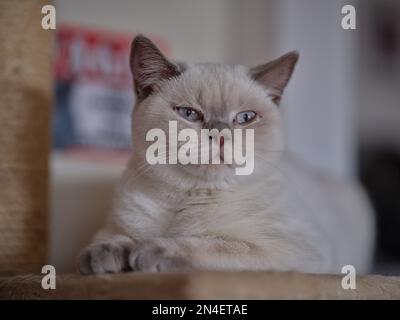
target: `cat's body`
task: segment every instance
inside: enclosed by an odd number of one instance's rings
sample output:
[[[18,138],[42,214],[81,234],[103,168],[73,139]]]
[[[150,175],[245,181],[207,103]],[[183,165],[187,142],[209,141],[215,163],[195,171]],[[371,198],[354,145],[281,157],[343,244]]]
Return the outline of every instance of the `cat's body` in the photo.
[[[127,271],[248,270],[295,270],[307,272],[339,273],[344,265],[353,264],[358,272],[367,272],[371,261],[374,235],[374,224],[368,202],[357,187],[312,173],[290,158],[283,150],[280,112],[276,106],[297,60],[297,54],[289,54],[269,64],[253,69],[206,64],[192,65],[175,65],[167,61],[146,38],[138,38],[133,47],[132,66],[139,100],[132,117],[134,151],[118,187],[112,212],[106,225],[80,255],[79,268],[82,273],[98,273]],[[234,166],[220,165],[148,165],[145,155],[149,142],[145,140],[146,132],[155,127],[168,131],[167,126],[170,120],[177,121],[180,129],[188,127],[197,130],[204,127],[253,128],[255,132],[254,154],[255,160],[254,171],[249,175],[234,175]],[[183,119],[175,106],[184,105],[198,111],[201,117],[192,118],[195,111],[183,114],[192,117]],[[245,118],[255,117],[239,126],[236,114],[250,111],[242,110],[252,110]],[[211,144],[221,137],[210,137]]]

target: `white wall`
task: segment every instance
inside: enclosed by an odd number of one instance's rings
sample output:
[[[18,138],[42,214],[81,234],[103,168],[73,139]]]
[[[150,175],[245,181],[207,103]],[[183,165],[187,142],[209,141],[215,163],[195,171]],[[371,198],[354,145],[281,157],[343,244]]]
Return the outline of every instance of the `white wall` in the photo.
[[[131,33],[141,32],[145,34],[151,34],[158,35],[168,40],[175,58],[184,60],[189,57],[194,61],[224,61],[229,54],[229,33],[227,21],[230,15],[230,0],[203,0],[199,1],[189,0],[112,0],[57,0],[56,4],[58,23],[71,22],[86,26],[93,26]]]
[[[286,96],[284,107],[287,115],[288,139],[289,148],[310,164],[316,167],[340,177],[354,176],[356,171],[356,142],[357,122],[354,116],[355,108],[355,82],[357,70],[356,55],[356,30],[342,30],[341,25],[341,9],[344,4],[351,4],[357,1],[341,1],[301,0],[280,0],[280,6],[282,36],[278,45],[284,51],[296,49],[300,51],[300,59],[298,65]]]
[[[91,161],[78,161],[62,155],[53,153],[51,160],[51,203],[50,250],[49,254],[50,264],[54,265],[58,272],[71,272],[75,270],[75,258],[79,250],[88,243],[93,234],[102,226],[109,211],[114,188],[123,167],[118,165],[95,163]]]

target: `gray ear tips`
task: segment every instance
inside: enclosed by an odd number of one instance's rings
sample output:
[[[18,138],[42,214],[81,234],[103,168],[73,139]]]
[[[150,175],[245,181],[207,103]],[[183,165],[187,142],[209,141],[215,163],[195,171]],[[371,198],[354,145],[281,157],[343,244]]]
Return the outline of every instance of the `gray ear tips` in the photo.
[[[140,33],[138,34],[134,37],[132,44],[133,43],[146,42],[150,41],[149,38],[148,38],[142,34]]]
[[[285,54],[282,58],[282,59],[286,60],[286,59],[291,61],[294,64],[296,64],[298,61],[300,57],[299,51],[295,50],[294,50]]]
[[[136,50],[137,48],[141,46],[146,45],[152,44],[151,40],[143,35],[141,34],[139,34],[135,36],[131,44],[131,50],[132,52]]]
[[[131,70],[133,70],[136,59],[141,59],[137,57],[141,55],[145,52],[148,51],[158,51],[158,50],[154,43],[148,38],[142,34],[138,33],[134,38],[131,44],[130,57],[130,64]]]

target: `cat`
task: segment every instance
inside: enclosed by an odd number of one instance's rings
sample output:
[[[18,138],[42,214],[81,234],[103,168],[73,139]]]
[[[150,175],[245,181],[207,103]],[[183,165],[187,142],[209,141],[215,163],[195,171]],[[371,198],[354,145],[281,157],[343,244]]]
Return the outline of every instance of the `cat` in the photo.
[[[178,63],[168,60],[149,38],[139,35],[132,42],[130,61],[137,101],[132,114],[132,132],[133,152],[117,187],[111,213],[105,226],[94,237],[92,241],[78,256],[78,269],[83,274],[115,273],[129,271],[156,272],[182,272],[202,270],[224,270],[228,271],[259,270],[297,271],[311,273],[340,273],[344,265],[353,265],[359,274],[369,272],[374,244],[374,219],[368,200],[360,188],[354,183],[340,181],[311,171],[285,151],[282,129],[282,119],[279,104],[299,57],[297,52],[290,52],[271,62],[252,68],[239,65],[230,66],[213,63]],[[146,138],[146,133],[153,128],[159,128],[168,132],[169,121],[177,121],[179,130],[189,128],[198,131],[203,128],[254,129],[254,171],[248,175],[235,175],[235,165],[216,164],[202,165],[162,164],[150,165],[146,160],[146,151],[150,143]],[[221,147],[221,136],[210,136],[210,143]]]

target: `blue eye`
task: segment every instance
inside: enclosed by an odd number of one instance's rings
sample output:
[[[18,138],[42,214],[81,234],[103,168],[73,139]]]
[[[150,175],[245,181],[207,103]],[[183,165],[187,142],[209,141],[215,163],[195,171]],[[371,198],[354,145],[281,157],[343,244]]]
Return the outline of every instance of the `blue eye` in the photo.
[[[238,124],[243,124],[251,122],[256,117],[256,113],[252,111],[243,111],[245,112],[241,112],[236,115],[235,120]]]
[[[202,114],[198,111],[192,108],[188,107],[174,107],[174,108],[178,113],[181,116],[189,121],[194,122],[198,121],[202,119]]]

